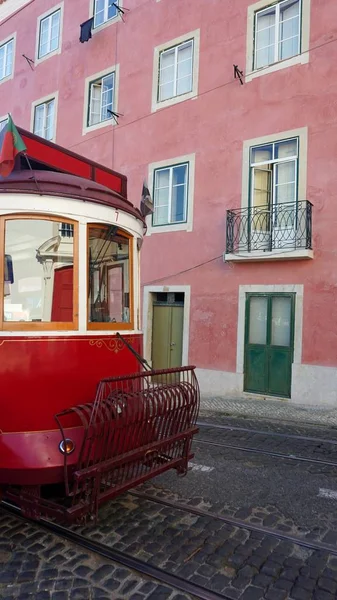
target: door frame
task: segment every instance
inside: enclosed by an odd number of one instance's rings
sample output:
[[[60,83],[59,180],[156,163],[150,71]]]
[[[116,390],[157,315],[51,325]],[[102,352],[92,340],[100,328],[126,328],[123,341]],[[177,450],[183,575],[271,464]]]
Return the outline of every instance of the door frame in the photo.
[[[183,333],[182,354],[182,365],[188,365],[189,355],[189,340],[190,318],[190,301],[191,297],[190,286],[185,286],[174,285],[170,286],[145,286],[143,292],[143,357],[152,365],[152,338],[153,316],[153,306],[155,299],[155,294],[159,292],[168,293],[184,293]]]
[[[253,298],[260,297],[267,298],[267,311],[266,334],[266,342],[264,346],[268,347],[272,346],[271,341],[272,302],[272,298],[278,298],[283,297],[290,298],[291,302],[290,340],[290,355],[291,365],[293,364],[294,358],[294,340],[295,318],[295,305],[296,295],[292,292],[273,292],[269,293],[263,292],[251,292],[246,294],[245,318],[244,359],[244,374],[243,381],[244,391],[247,393],[255,393],[262,396],[269,395],[273,396],[277,395],[270,392],[252,392],[247,389],[246,381],[247,373],[246,356],[247,346],[249,342],[250,321],[251,317],[250,306],[250,300]],[[290,389],[291,391],[292,378],[290,370]]]
[[[241,391],[243,395],[251,396],[253,394],[244,391],[244,366],[245,344],[245,330],[246,308],[246,294],[253,293],[269,294],[290,293],[295,294],[294,328],[293,345],[293,364],[301,364],[302,358],[303,317],[303,308],[304,286],[301,284],[290,284],[286,285],[239,285],[238,319],[237,328],[237,346],[236,373],[240,375],[241,379]],[[261,397],[260,393],[255,395]],[[268,395],[263,396],[268,398]]]

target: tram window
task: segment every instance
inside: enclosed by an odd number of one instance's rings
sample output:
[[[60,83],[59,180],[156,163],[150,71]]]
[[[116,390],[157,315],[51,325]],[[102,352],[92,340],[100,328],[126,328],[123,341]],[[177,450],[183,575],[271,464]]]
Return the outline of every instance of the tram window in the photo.
[[[89,285],[88,296],[89,300],[88,313],[88,320],[92,323],[130,323],[131,319],[130,308],[130,240],[114,226],[92,225],[89,229],[89,263],[88,267],[89,275]]]
[[[4,301],[4,321],[44,323],[48,322],[73,323],[74,257],[74,238],[69,235],[64,237],[60,233],[65,225],[68,232],[73,229],[73,225],[54,220],[38,219],[6,219],[5,226]]]

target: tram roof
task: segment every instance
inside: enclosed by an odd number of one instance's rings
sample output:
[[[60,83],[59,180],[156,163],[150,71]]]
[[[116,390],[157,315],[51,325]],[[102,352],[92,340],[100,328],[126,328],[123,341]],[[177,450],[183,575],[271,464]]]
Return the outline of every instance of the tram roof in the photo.
[[[39,194],[85,200],[114,207],[130,214],[144,222],[144,219],[139,210],[132,203],[127,200],[127,180],[126,176],[105,167],[87,158],[77,154],[21,128],[17,128],[27,148],[26,155],[17,156],[14,169],[8,177],[4,178],[0,177],[0,193],[12,193]]]
[[[116,192],[127,200],[127,180],[126,176],[101,165],[85,157],[80,155],[21,128],[17,128],[26,146],[29,160],[34,162],[34,168],[45,170],[46,169],[61,172],[91,180],[106,187]],[[21,162],[25,163],[25,158]]]

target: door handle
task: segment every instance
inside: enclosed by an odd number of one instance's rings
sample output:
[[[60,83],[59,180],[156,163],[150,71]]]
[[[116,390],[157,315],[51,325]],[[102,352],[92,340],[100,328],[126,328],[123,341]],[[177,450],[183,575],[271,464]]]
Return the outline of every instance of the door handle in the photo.
[[[171,347],[177,345],[175,344],[177,343],[174,342],[170,343],[170,345]]]

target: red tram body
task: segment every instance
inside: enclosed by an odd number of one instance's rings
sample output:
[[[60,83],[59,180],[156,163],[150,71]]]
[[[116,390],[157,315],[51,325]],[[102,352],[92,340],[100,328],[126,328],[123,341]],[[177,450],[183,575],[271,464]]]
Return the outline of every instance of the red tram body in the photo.
[[[193,368],[143,373],[140,360],[142,337],[139,321],[139,254],[144,233],[144,220],[139,210],[127,200],[127,182],[124,176],[74,154],[23,130],[19,130],[27,149],[27,156],[18,156],[12,175],[0,181],[0,494],[21,506],[25,513],[35,517],[46,515],[73,520],[95,514],[100,503],[122,491],[171,467],[186,473],[199,405],[199,392]],[[61,488],[61,501],[54,502],[51,491],[57,486]]]

